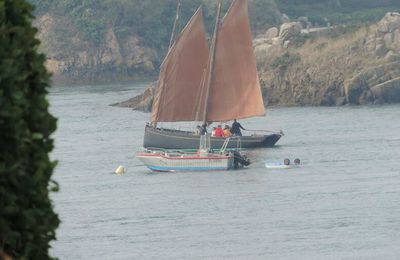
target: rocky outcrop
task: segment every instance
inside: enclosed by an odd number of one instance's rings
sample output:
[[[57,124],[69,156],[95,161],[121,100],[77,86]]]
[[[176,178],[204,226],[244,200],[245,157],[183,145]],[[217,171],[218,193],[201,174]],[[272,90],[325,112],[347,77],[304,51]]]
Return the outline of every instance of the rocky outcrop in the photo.
[[[400,77],[400,62],[398,61],[393,62],[365,69],[359,73],[354,77],[345,82],[345,93],[347,100],[349,104],[360,104],[373,103],[392,102],[400,97],[394,97],[391,99],[386,96],[387,91],[380,91],[380,89],[389,87],[394,89],[395,85],[399,83],[397,79]]]
[[[279,29],[275,27],[272,27],[268,29],[265,34],[265,38],[268,40],[272,40],[274,38],[279,36]]]
[[[296,42],[296,39],[300,38],[304,35],[308,34],[310,31],[304,31],[303,27],[301,22],[289,22],[289,21],[282,24],[279,29],[275,27],[269,28],[263,35],[259,35],[253,42],[254,50],[257,60],[257,64],[263,64],[267,60],[270,55],[269,53],[280,53],[283,49],[287,49],[293,45],[293,42]]]
[[[259,63],[259,68],[264,68],[266,72],[261,72],[261,77],[266,94],[265,101],[271,105],[308,105],[335,106],[347,104],[356,105],[399,102],[400,52],[400,13],[388,13],[378,24],[338,37],[319,37],[297,48],[290,45],[286,46],[288,41],[294,41],[299,35],[294,22],[280,27],[287,31],[279,33],[279,43],[280,49],[265,48],[266,41],[255,46],[256,53],[264,52],[262,58],[257,59]]]
[[[376,56],[382,57],[388,53],[389,51],[396,52],[396,53],[400,52],[400,14],[391,12],[386,14],[382,20],[378,23],[376,29],[368,36],[366,44],[368,49],[375,52]]]
[[[155,93],[155,83],[153,83],[141,94],[135,97],[123,102],[112,104],[112,106],[123,107],[132,108],[132,109],[146,112],[150,112],[151,111]]]
[[[299,22],[288,22],[290,23],[285,23],[281,25],[279,33],[279,37],[282,41],[283,42],[290,40],[294,37],[296,37],[300,35],[302,31],[302,24]]]
[[[111,26],[104,32],[104,40],[95,45],[89,43],[81,33],[67,17],[55,17],[47,13],[36,19],[35,24],[39,29],[38,38],[42,40],[41,50],[46,53],[48,58],[46,64],[49,71],[53,73],[53,79],[56,84],[62,84],[92,82],[108,81],[134,78],[140,76],[154,75],[159,58],[157,52],[153,49],[144,46],[139,37],[132,35],[127,36],[124,38],[118,38]],[[63,33],[60,33],[61,28]]]
[[[373,96],[376,102],[383,103],[399,103],[400,101],[400,77],[393,79],[377,85],[371,88],[371,93]]]
[[[386,14],[382,20],[374,27],[367,37],[365,42],[365,48],[374,54],[377,61],[378,65],[365,68],[354,77],[348,80],[347,84],[345,84],[345,91],[348,103],[353,104],[378,103],[388,103],[399,102],[400,98],[400,94],[398,90],[400,89],[399,79],[400,75],[400,14],[391,12]]]
[[[272,27],[253,41],[265,104],[283,106],[341,106],[346,104],[355,105],[389,103],[400,102],[400,38],[400,13],[388,13],[378,24],[342,35],[333,37],[319,34],[311,41],[306,42],[301,46],[293,45],[289,42],[295,42],[297,37],[303,37],[305,32],[300,30],[300,22],[286,24],[281,26],[280,30]],[[148,110],[151,106],[153,90],[147,90],[135,100],[136,108]],[[310,32],[314,29],[307,28]]]
[[[308,38],[314,38],[329,37],[336,32],[333,27],[326,27],[310,28],[311,24],[306,17],[301,17],[295,22],[291,22],[289,21],[282,24],[279,29],[275,27],[272,27],[267,30],[265,34],[259,36],[253,41],[253,45],[255,49],[256,56],[258,61],[264,61],[269,52],[274,52],[276,53],[279,48],[277,47],[282,47],[283,49],[287,49],[290,47],[298,47],[298,45],[304,43],[304,40]],[[276,48],[271,48],[273,46]]]

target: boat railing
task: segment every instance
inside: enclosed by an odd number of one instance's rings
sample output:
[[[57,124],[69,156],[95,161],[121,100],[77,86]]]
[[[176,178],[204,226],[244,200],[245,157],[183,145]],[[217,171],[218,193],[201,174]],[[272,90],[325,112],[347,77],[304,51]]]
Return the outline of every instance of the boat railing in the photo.
[[[164,132],[175,133],[177,133],[189,135],[196,135],[195,130],[193,127],[188,126],[180,127],[173,126],[165,127],[164,128],[162,124],[155,127],[150,123],[146,123],[147,124],[145,125],[153,130]]]
[[[231,138],[232,137],[227,137],[229,138],[226,138],[220,150],[221,153],[225,152],[228,144]]]
[[[277,131],[267,130],[258,130],[246,129],[245,131],[249,132],[250,134],[250,136],[262,136],[274,134],[284,136],[284,134],[282,130]]]
[[[241,149],[241,140],[240,136],[233,136],[226,138],[222,146],[221,145],[220,153],[225,153],[227,149],[228,145],[231,140],[234,141],[236,141],[236,148],[232,148],[234,149],[240,151]],[[231,151],[233,149],[231,148],[230,148]]]
[[[239,152],[240,151],[242,147],[241,146],[241,137],[239,136],[234,136],[230,138],[236,139],[236,148]]]
[[[178,156],[182,157],[181,156],[185,155],[192,156],[197,154],[197,150],[191,150],[193,149],[188,150],[172,149],[167,149],[155,147],[148,147],[144,149],[144,152],[148,153],[152,153],[152,154],[156,153],[160,153],[164,155],[172,157]]]
[[[164,151],[163,152],[167,149],[162,148],[154,147],[147,147],[143,150],[146,152]]]

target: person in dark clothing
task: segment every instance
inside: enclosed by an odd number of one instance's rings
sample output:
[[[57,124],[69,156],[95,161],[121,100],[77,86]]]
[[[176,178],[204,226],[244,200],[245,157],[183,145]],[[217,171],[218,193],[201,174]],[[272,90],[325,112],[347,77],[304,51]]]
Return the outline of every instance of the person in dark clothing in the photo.
[[[233,135],[238,136],[242,136],[241,130],[240,129],[246,130],[244,129],[246,128],[243,128],[241,124],[236,121],[236,119],[234,119],[234,121],[230,130]]]
[[[200,129],[200,135],[204,135],[207,133],[207,129],[206,126],[208,125],[204,124],[203,124]]]

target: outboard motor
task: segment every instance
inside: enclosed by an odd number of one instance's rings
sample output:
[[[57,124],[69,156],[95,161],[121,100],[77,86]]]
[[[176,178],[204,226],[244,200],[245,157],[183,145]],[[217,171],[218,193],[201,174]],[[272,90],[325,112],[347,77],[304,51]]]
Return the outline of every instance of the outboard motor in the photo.
[[[250,165],[251,162],[250,161],[246,156],[242,155],[237,151],[233,151],[234,159],[234,169],[244,168],[242,167]]]

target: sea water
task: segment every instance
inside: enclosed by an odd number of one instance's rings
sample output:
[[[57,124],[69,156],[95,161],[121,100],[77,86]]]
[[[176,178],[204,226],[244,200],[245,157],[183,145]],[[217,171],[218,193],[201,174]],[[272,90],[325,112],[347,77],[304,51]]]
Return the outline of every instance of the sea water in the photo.
[[[53,242],[52,254],[61,259],[400,259],[400,106],[320,107],[267,108],[267,116],[239,121],[247,129],[283,130],[285,135],[274,148],[250,150],[248,154],[254,164],[244,170],[220,172],[152,173],[135,157],[135,152],[141,149],[145,123],[149,120],[149,114],[111,106],[109,104],[126,100],[142,91],[147,85],[144,81],[124,84],[74,87],[54,87],[50,93],[51,111],[58,119],[58,129],[54,136],[56,147],[51,157],[59,162],[53,177],[60,184],[60,191],[51,195],[62,223],[57,231],[57,241]],[[265,169],[265,161],[283,161],[284,158],[301,158],[301,167],[289,169]],[[128,171],[121,177],[112,173],[120,164]]]

